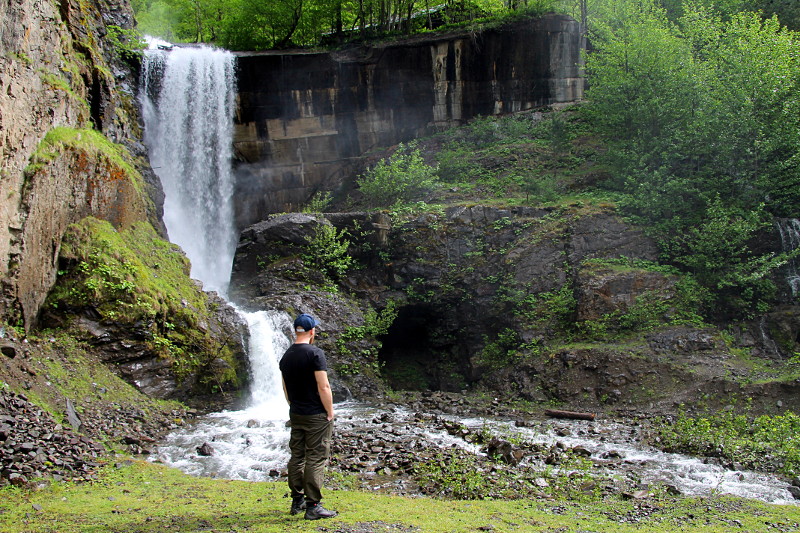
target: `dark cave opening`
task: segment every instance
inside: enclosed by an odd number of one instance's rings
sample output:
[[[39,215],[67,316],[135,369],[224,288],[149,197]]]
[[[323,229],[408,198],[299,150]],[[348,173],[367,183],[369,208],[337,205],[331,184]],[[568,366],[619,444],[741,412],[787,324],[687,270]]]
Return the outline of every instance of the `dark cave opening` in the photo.
[[[383,367],[383,373],[391,389],[420,391],[429,390],[458,391],[463,390],[467,380],[455,336],[443,321],[441,312],[432,306],[421,304],[401,308],[389,331],[381,339],[383,345],[379,353],[379,360]]]

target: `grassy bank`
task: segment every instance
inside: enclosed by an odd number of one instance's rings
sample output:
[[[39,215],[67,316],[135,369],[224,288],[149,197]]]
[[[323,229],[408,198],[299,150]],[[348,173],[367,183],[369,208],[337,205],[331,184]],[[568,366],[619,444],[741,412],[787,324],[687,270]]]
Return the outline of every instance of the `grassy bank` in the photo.
[[[310,522],[288,514],[289,501],[285,484],[281,482],[258,483],[194,478],[175,470],[143,462],[122,460],[118,465],[106,467],[96,483],[55,485],[35,491],[8,487],[0,490],[0,532],[193,532],[197,531],[236,532],[336,531],[341,533],[358,532],[421,532],[530,531],[566,532],[701,531],[705,533],[735,531],[800,531],[800,507],[776,506],[718,496],[707,498],[676,498],[656,495],[643,499],[581,502],[569,501],[449,501],[391,496],[356,491],[329,491],[325,504],[341,512],[340,516],[328,521]]]

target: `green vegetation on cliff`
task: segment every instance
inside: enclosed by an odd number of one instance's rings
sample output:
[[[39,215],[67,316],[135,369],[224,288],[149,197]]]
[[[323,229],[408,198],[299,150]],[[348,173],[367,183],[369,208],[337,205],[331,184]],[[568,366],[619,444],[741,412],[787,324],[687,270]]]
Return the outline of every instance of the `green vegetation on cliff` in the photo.
[[[181,378],[199,372],[201,382],[209,389],[226,385],[240,385],[233,348],[237,339],[221,339],[214,333],[212,316],[217,306],[189,277],[190,263],[177,246],[161,239],[147,222],[140,222],[123,231],[117,231],[107,222],[89,217],[70,227],[64,237],[61,250],[59,278],[46,303],[53,315],[64,311],[78,315],[87,310],[98,316],[100,321],[143,330],[149,349],[170,361],[176,374]],[[225,364],[214,364],[220,358]]]
[[[98,159],[104,160],[118,168],[122,174],[118,176],[109,176],[109,179],[129,179],[140,194],[143,190],[143,178],[136,168],[129,152],[122,146],[114,143],[101,133],[92,129],[78,129],[66,127],[56,127],[47,133],[30,159],[30,163],[26,170],[27,174],[33,174],[60,156],[66,149],[79,150]]]

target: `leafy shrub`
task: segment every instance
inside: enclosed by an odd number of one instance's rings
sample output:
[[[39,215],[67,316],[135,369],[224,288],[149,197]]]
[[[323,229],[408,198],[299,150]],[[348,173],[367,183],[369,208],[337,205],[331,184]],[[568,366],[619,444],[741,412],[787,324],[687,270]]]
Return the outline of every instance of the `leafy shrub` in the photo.
[[[415,469],[421,489],[427,494],[438,494],[455,499],[484,499],[493,488],[492,484],[482,473],[475,456],[464,452],[459,453],[451,452],[439,454],[429,461],[421,464]]]
[[[667,451],[721,457],[730,461],[741,463],[745,468],[766,471],[775,471],[789,475],[797,475],[800,471],[800,416],[791,412],[781,415],[764,415],[752,418],[744,414],[736,414],[731,410],[717,413],[710,416],[693,418],[681,413],[674,421],[659,424],[658,436],[661,447]]]
[[[761,230],[771,226],[771,219],[762,206],[750,211],[744,211],[724,205],[718,196],[709,206],[704,220],[698,225],[687,230],[665,245],[673,262],[683,267],[692,274],[699,284],[707,289],[713,297],[713,309],[716,313],[731,312],[737,315],[752,316],[766,311],[769,302],[776,290],[775,283],[767,276],[770,272],[788,261],[789,254],[771,254],[755,255],[750,248],[750,243]]]
[[[330,191],[319,191],[314,194],[307,204],[303,207],[302,212],[307,213],[324,213],[330,206],[333,200],[332,195]]]
[[[511,365],[522,357],[522,354],[529,351],[538,351],[539,345],[538,339],[530,342],[524,342],[521,337],[518,331],[510,328],[506,328],[498,334],[493,341],[489,341],[488,337],[483,338],[486,343],[483,349],[478,356],[478,362],[491,368],[502,368]]]
[[[369,206],[380,208],[409,202],[430,191],[435,187],[437,176],[437,168],[426,164],[414,143],[406,145],[401,144],[396,152],[386,160],[382,160],[357,179],[358,186]]]
[[[350,242],[347,238],[347,232],[343,228],[340,232],[333,226],[329,224],[321,224],[316,227],[313,235],[307,238],[309,244],[307,253],[303,255],[304,261],[308,264],[312,265],[334,280],[339,280],[343,277],[353,264],[353,259],[348,253]]]

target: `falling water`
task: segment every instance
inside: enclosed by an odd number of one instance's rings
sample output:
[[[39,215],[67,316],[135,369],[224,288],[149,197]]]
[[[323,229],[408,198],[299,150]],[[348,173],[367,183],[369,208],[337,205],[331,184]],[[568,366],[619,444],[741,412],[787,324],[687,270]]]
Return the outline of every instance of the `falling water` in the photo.
[[[149,150],[151,163],[161,181],[165,193],[164,218],[171,240],[181,246],[192,263],[191,275],[203,282],[204,288],[226,295],[237,238],[232,209],[233,181],[231,154],[235,87],[233,55],[225,51],[206,47],[174,48],[161,41],[145,54],[140,91],[145,127],[145,141]],[[245,479],[263,479],[268,471],[285,464],[288,435],[285,425],[287,410],[277,361],[290,342],[291,319],[284,313],[270,311],[240,312],[250,329],[249,352],[252,378],[250,404],[245,410],[215,413],[203,418],[191,428],[170,434],[159,448],[158,459],[193,474]],[[194,449],[208,441],[214,450],[214,454],[199,461]]]
[[[157,459],[193,475],[229,478],[255,481],[269,479],[269,473],[284,467],[288,458],[288,429],[284,426],[289,411],[283,395],[277,360],[290,343],[289,337],[281,332],[290,330],[292,319],[284,312],[260,311],[253,313],[241,313],[250,327],[250,356],[252,376],[250,406],[242,410],[214,413],[201,418],[197,424],[171,433],[159,446]],[[207,442],[214,449],[211,456],[196,455],[196,449]]]
[[[192,264],[191,276],[204,282],[204,289],[226,294],[237,237],[232,209],[233,177],[231,169],[233,117],[235,97],[234,56],[227,51],[206,47],[148,51],[144,57],[140,95],[145,124],[145,142],[149,151],[151,164],[161,181],[165,193],[164,220],[171,239],[185,251]]]
[[[776,225],[780,235],[783,251],[788,252],[796,250],[800,245],[800,220],[796,219],[776,219]],[[792,258],[786,267],[786,280],[791,290],[793,297],[797,297],[800,290],[800,266],[797,258]]]

